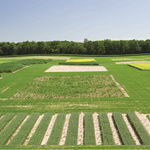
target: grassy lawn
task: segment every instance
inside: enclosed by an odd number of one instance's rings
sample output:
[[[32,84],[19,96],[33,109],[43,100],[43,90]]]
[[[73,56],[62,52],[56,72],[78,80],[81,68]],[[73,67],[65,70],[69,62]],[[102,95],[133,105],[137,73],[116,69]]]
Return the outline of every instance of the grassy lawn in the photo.
[[[64,60],[53,60],[49,63],[45,64],[36,64],[22,69],[15,73],[1,73],[2,79],[0,79],[0,113],[4,114],[7,113],[19,113],[21,112],[29,114],[37,112],[41,114],[49,112],[52,113],[73,113],[71,112],[81,113],[81,111],[86,112],[118,112],[125,113],[130,112],[137,111],[141,113],[150,113],[150,103],[149,99],[150,95],[150,84],[149,80],[150,76],[150,71],[141,71],[125,64],[117,64],[114,62],[133,61],[150,61],[150,55],[140,55],[142,54],[134,56],[130,55],[104,57],[97,57],[80,55],[80,57],[72,55],[70,59],[83,59],[85,58],[94,59],[102,66],[106,67],[107,72],[56,72],[43,72],[54,65],[58,65],[60,62],[64,62]],[[50,146],[45,146],[0,146],[0,148],[22,148],[20,149],[29,148],[50,149],[57,148],[62,149],[66,148],[71,149],[85,149],[121,149],[150,148],[147,146],[89,146]],[[6,57],[0,58],[0,63],[14,61],[18,60],[31,58],[31,56],[25,56],[21,57]],[[124,97],[118,88],[111,79],[110,76],[111,74],[119,84],[123,87],[130,97]],[[99,92],[95,91],[100,88],[107,89],[104,96]],[[115,90],[118,95],[116,96],[112,96]],[[63,57],[70,57],[67,55]],[[93,94],[88,94],[90,92]],[[18,95],[15,93],[19,93]]]

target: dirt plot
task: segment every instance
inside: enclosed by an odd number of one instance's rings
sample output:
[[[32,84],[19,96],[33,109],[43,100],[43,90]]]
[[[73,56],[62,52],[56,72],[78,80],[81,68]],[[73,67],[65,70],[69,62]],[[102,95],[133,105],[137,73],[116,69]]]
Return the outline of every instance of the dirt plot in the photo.
[[[59,65],[55,65],[51,67],[44,72],[85,72],[100,71],[108,71],[105,67],[101,66],[71,66]]]
[[[20,89],[11,99],[38,99],[38,98],[42,99],[47,98],[45,99],[54,98],[62,98],[60,99],[67,98],[90,98],[109,97],[124,97],[123,93],[116,84],[111,77],[112,76],[106,75],[87,75],[83,76],[48,76],[38,77],[36,78],[25,86]]]
[[[117,64],[126,64],[139,63],[150,63],[150,61],[128,61],[126,62],[114,62]]]

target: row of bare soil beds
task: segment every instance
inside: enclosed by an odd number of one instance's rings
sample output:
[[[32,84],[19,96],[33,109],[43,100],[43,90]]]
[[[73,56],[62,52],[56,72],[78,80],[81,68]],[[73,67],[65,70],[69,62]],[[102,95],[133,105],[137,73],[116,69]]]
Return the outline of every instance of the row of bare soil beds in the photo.
[[[32,113],[30,116],[25,113],[20,113],[16,115],[13,113],[8,113],[4,115],[0,114],[0,145],[138,145],[150,145],[150,136],[142,123],[139,118],[134,112],[130,112],[126,114],[122,114],[118,112],[108,113],[94,113],[86,112],[81,114],[77,113],[68,114],[62,113],[57,114],[47,113],[41,115],[38,113]],[[148,125],[150,126],[150,122],[147,118]]]

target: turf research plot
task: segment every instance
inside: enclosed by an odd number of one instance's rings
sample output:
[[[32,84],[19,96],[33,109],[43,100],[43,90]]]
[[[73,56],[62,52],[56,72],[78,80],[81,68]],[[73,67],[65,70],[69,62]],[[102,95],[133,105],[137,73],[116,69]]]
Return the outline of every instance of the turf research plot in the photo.
[[[71,66],[59,65],[55,65],[51,67],[44,72],[94,72],[92,71],[96,72],[103,71],[108,71],[105,67],[101,66]]]
[[[138,63],[134,64],[127,64],[130,66],[136,68],[140,70],[146,70],[144,71],[149,70],[150,70],[150,63]]]

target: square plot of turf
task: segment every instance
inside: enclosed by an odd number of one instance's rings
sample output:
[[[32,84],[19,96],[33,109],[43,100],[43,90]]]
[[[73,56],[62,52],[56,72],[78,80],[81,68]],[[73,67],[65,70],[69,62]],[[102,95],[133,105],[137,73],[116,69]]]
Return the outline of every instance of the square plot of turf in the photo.
[[[44,72],[94,72],[97,71],[95,72],[104,71],[109,71],[103,66],[71,66],[67,65],[69,66],[61,65],[55,65],[51,67]]]
[[[141,70],[150,70],[150,63],[136,63],[134,64],[128,64],[128,65],[138,69]]]

